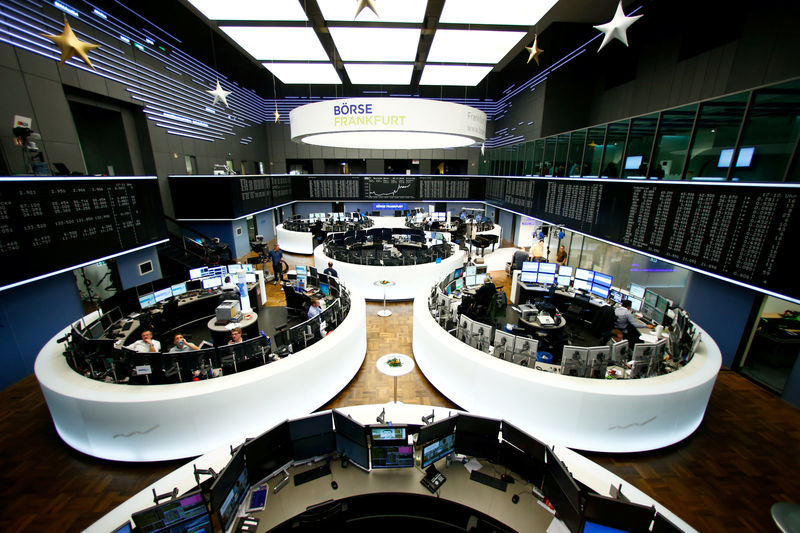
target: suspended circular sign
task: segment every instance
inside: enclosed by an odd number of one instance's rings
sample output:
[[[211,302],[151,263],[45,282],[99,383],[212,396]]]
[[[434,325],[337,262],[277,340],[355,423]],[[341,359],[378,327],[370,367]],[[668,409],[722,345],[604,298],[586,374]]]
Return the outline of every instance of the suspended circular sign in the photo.
[[[465,105],[449,102],[412,98],[351,98],[313,103],[298,107],[290,112],[291,137],[293,141],[328,147],[370,149],[427,149],[461,147],[483,142],[486,134],[486,113]]]

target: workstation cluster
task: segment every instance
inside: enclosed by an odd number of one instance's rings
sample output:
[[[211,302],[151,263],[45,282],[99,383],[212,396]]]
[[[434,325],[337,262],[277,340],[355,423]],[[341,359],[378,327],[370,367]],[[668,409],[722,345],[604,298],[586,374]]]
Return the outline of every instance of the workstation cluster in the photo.
[[[631,502],[617,487],[603,495],[575,479],[553,449],[506,421],[461,413],[434,422],[433,414],[422,417],[422,424],[392,423],[385,420],[385,408],[371,425],[334,409],[279,423],[262,434],[230,449],[230,457],[221,472],[194,467],[194,487],[180,495],[177,489],[160,496],[153,490],[154,506],[131,513],[134,529],[151,533],[181,530],[304,532],[326,530],[368,530],[402,522],[432,529],[464,529],[468,516],[471,530],[505,532],[547,528],[556,516],[570,533],[633,531],[671,533],[682,530],[654,506]],[[484,469],[481,461],[492,464]]]
[[[335,260],[358,265],[389,266],[405,266],[436,262],[449,257],[453,254],[452,246],[448,243],[442,233],[437,232],[428,237],[423,229],[403,228],[371,228],[366,230],[350,230],[346,232],[329,234],[324,243],[323,248],[325,255]]]
[[[321,212],[317,213],[310,213],[307,219],[300,215],[294,215],[291,219],[284,221],[283,226],[286,230],[300,232],[312,232],[319,230],[327,232],[340,231],[345,231],[349,229],[356,229],[369,228],[373,226],[374,222],[371,218],[359,212],[332,212],[330,213]]]

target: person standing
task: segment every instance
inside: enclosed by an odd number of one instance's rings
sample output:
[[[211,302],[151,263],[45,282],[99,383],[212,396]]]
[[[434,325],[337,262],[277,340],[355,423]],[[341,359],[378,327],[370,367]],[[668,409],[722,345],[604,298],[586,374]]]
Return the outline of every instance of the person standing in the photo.
[[[328,262],[328,267],[322,272],[327,275],[338,278],[338,274],[336,270],[333,267],[333,262]]]
[[[279,284],[283,280],[282,275],[282,269],[281,264],[283,257],[283,253],[280,249],[279,245],[276,243],[273,249],[269,254],[272,263],[274,276],[275,280],[275,284]]]
[[[538,240],[532,245],[530,249],[530,253],[533,261],[544,261],[544,241],[542,238],[538,238]]]
[[[567,260],[568,256],[564,245],[560,245],[557,254],[556,259],[556,263],[560,266],[564,266],[567,264]]]

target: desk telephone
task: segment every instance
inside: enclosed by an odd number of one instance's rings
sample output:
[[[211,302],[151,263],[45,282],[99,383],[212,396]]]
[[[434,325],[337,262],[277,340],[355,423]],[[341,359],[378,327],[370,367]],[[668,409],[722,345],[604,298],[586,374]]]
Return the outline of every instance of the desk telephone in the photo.
[[[434,465],[431,465],[426,471],[426,475],[419,482],[428,489],[432,493],[436,493],[441,486],[446,480],[445,476],[436,469]]]

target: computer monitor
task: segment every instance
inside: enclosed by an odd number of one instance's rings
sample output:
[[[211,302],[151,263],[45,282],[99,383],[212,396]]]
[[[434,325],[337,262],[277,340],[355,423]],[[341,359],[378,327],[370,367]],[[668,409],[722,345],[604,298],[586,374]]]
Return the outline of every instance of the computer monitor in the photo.
[[[515,339],[514,349],[515,353],[522,357],[531,358],[535,359],[538,351],[538,340],[523,336],[516,336]]]
[[[606,346],[597,346],[588,348],[585,377],[597,379],[605,379],[606,375],[606,370],[610,360],[610,347]]]
[[[622,292],[618,291],[612,288],[609,292],[609,299],[616,303],[621,304],[624,299],[626,299]]]
[[[556,510],[558,516],[571,532],[579,532],[582,523],[580,500],[580,489],[565,467],[548,448],[542,490],[545,496],[551,503]]]
[[[172,291],[170,287],[169,287],[156,291],[154,294],[154,298],[156,303],[160,302],[172,297]]]
[[[207,266],[197,268],[191,269],[190,268],[189,273],[190,279],[198,279],[206,276]]]
[[[202,287],[205,289],[213,289],[222,286],[223,282],[223,278],[220,276],[213,277],[205,278],[202,280]]]
[[[575,279],[578,280],[593,281],[594,271],[579,268],[575,268]]]
[[[645,292],[643,299],[644,303],[649,306],[655,308],[658,301],[658,294],[654,292],[649,289],[648,288]]]
[[[555,263],[539,263],[539,267],[538,272],[543,273],[556,274],[558,265]]]
[[[464,287],[464,279],[462,278],[458,278],[454,280],[454,289],[459,291],[463,289]]]
[[[245,270],[245,266],[241,264],[229,264],[228,266],[227,264],[228,272],[231,273],[236,273],[241,272]]]
[[[457,416],[454,451],[459,454],[467,456],[484,458],[494,462],[497,458],[501,421],[497,419],[486,418],[464,413]]]
[[[465,268],[465,274],[468,276],[477,274],[477,266],[475,265],[467,265]]]
[[[610,287],[612,283],[613,277],[609,275],[598,272],[595,272],[594,276],[593,283],[603,285],[607,287]]]
[[[655,508],[620,500],[594,493],[587,492],[583,497],[584,533],[602,533],[618,531],[650,531],[650,526],[655,516]]]
[[[187,292],[187,286],[186,281],[182,283],[176,284],[171,286],[172,296],[178,296]]]
[[[531,458],[539,465],[544,465],[545,460],[546,446],[545,444],[521,430],[515,426],[503,420],[502,422],[501,433],[502,440],[507,442],[524,452],[527,456]]]
[[[555,274],[549,273],[544,273],[540,271],[537,277],[537,282],[541,284],[546,284],[550,285],[555,284],[556,280]]]
[[[371,451],[371,466],[373,469],[394,468],[413,468],[414,464],[414,448],[407,443],[403,444],[399,443],[397,444],[373,444]]]
[[[476,265],[476,270],[475,275],[485,274],[489,271],[487,265],[483,264],[484,265]]]
[[[561,374],[565,375],[581,377],[585,375],[586,364],[588,356],[588,348],[579,346],[569,345],[563,346]]]
[[[336,432],[336,447],[339,454],[347,457],[353,464],[366,470],[370,468],[367,428],[339,411],[334,409],[332,413]]]
[[[631,301],[631,307],[633,311],[637,311],[637,312],[641,311],[642,304],[642,300],[638,298],[632,297],[628,297],[629,301]]]
[[[520,282],[527,283],[537,283],[538,277],[538,273],[536,272],[522,271],[520,274]]]
[[[610,290],[608,286],[603,285],[595,283],[593,283],[590,290],[591,293],[601,298],[606,299],[609,297]]]
[[[196,280],[186,281],[186,286],[187,292],[194,291],[202,289],[202,282],[201,278]]]
[[[292,443],[294,462],[299,462],[333,453],[336,449],[335,436],[333,429],[332,416],[330,412],[324,412],[289,421],[289,430]]]
[[[498,445],[497,462],[516,474],[522,479],[534,486],[541,487],[544,473],[544,463],[543,459],[536,461],[523,451],[514,446],[503,439]]]
[[[556,283],[558,286],[565,287],[569,287],[571,282],[571,277],[568,275],[559,275],[556,279]]]
[[[260,482],[273,476],[290,465],[293,461],[292,452],[292,445],[288,421],[284,421],[251,440],[246,441],[244,445],[245,456],[251,485]]]
[[[250,272],[246,272],[245,275],[245,282],[248,283],[256,283],[257,281],[257,277],[255,273]]]
[[[495,348],[494,355],[498,357],[513,352],[514,348],[515,336],[499,329],[496,330],[492,344]]]
[[[679,528],[662,515],[657,513],[653,521],[652,528],[652,533],[682,533],[683,529]]]
[[[487,274],[485,272],[481,273],[477,273],[475,277],[475,285],[480,286],[484,284],[486,279]]]
[[[750,167],[754,153],[754,147],[741,147],[737,159],[735,166],[738,167]],[[734,149],[724,149],[720,151],[719,161],[718,159],[717,167],[722,168],[726,168],[730,166],[733,156]]]
[[[248,473],[246,465],[244,448],[240,448],[218,476],[211,486],[209,499],[211,511],[217,515],[223,530],[228,530],[236,517],[237,511],[247,494],[250,486]]]
[[[226,265],[219,265],[217,266],[207,267],[206,276],[219,276],[224,277],[228,273]]]
[[[663,313],[667,312],[669,308],[669,300],[668,300],[660,295],[658,295],[658,299],[655,306],[656,309]]]
[[[643,156],[640,155],[636,156],[627,156],[625,161],[624,170],[637,170],[642,166]]]
[[[476,278],[476,276],[472,275],[470,276],[466,276],[463,278],[465,281],[465,285],[468,287],[473,287],[477,285]]]
[[[538,272],[539,268],[539,262],[529,261],[527,261],[522,263],[522,272]]]
[[[302,276],[304,276],[308,274],[307,266],[305,265],[295,265],[295,270],[298,276],[304,275]]]
[[[644,298],[646,288],[640,285],[635,284],[631,283],[630,285],[629,292],[631,296],[641,299]]]
[[[320,282],[319,287],[321,292],[327,297],[330,293],[330,286],[328,283],[324,283]]]
[[[212,531],[211,521],[201,491],[195,491],[178,498],[170,500],[144,510],[134,513],[131,517],[136,527],[140,530],[155,533],[178,531]]]
[[[455,442],[456,436],[454,432],[437,440],[422,446],[421,453],[421,468],[427,468],[435,462],[454,452]]]
[[[573,282],[573,289],[578,290],[590,291],[591,287],[591,282],[585,280],[579,279],[576,277]]]
[[[138,298],[141,309],[145,309],[152,306],[156,304],[155,296],[152,292],[141,296]]]
[[[571,277],[573,273],[573,267],[564,265],[560,265],[558,271],[558,275],[561,276],[569,276]]]
[[[630,358],[630,352],[629,343],[627,339],[623,339],[616,342],[611,346],[609,357],[610,361],[614,363],[622,363],[627,362]]]
[[[444,419],[425,426],[421,427],[418,434],[417,441],[418,445],[424,445],[432,442],[437,441],[454,432],[458,416],[456,415]]]

